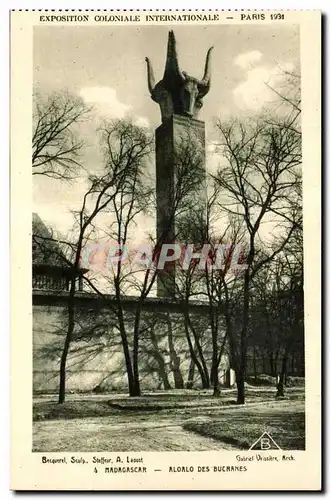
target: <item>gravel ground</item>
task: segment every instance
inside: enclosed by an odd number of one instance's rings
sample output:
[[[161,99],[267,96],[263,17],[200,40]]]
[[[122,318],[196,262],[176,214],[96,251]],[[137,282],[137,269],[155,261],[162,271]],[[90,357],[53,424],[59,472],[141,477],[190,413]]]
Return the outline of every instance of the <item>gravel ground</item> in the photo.
[[[229,449],[235,449],[230,445],[223,444],[219,441],[187,431],[182,428],[181,423],[167,420],[160,420],[138,421],[130,423],[126,422],[122,423],[116,419],[102,418],[62,420],[58,421],[54,420],[34,423],[34,446],[33,451],[44,452],[59,452],[63,451],[78,452],[121,452],[126,451],[130,452],[155,451],[199,451]]]

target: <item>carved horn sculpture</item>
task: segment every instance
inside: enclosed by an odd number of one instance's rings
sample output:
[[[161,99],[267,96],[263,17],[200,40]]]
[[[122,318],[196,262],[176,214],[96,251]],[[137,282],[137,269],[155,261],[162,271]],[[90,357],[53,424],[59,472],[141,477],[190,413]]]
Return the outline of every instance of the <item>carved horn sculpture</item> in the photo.
[[[155,87],[155,79],[153,70],[151,62],[149,58],[147,57],[146,56],[145,60],[147,64],[147,71],[148,87],[151,95]]]
[[[165,69],[163,78],[164,86],[169,90],[175,89],[179,82],[181,83],[186,80],[180,69],[178,60],[178,56],[176,46],[176,41],[175,36],[173,31],[171,30],[168,36],[168,40],[167,55]]]
[[[171,30],[168,34],[167,54],[163,79],[156,84],[150,59],[146,56],[148,86],[152,99],[159,104],[161,111],[161,116],[163,122],[174,114],[196,118],[203,104],[202,99],[208,92],[210,88],[211,74],[210,64],[212,47],[207,52],[204,71],[204,75],[201,80],[189,75],[180,69],[174,32]]]
[[[206,57],[204,75],[202,79],[198,84],[200,97],[202,97],[207,94],[208,90],[209,92],[211,77],[211,53],[214,47],[210,47],[207,53]]]

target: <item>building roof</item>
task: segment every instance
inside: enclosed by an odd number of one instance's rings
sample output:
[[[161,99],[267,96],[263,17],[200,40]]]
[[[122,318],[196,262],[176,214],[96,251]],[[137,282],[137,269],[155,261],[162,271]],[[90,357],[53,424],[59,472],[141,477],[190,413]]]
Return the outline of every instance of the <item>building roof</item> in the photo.
[[[32,226],[32,261],[34,266],[46,266],[55,267],[70,268],[71,264],[70,260],[66,256],[59,242],[57,241],[52,232],[41,219],[37,213],[33,213]]]

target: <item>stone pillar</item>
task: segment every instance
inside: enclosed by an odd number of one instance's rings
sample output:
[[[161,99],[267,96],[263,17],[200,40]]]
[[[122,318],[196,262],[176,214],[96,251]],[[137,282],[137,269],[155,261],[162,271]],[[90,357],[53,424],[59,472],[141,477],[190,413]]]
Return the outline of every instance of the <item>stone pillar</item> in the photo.
[[[173,115],[156,129],[155,137],[156,143],[156,185],[157,207],[157,241],[163,243],[175,243],[175,241],[182,243],[179,232],[178,213],[174,216],[174,194],[176,190],[176,182],[182,160],[185,160],[185,150],[189,146],[192,153],[192,172],[197,169],[198,183],[182,203],[191,205],[191,209],[185,211],[192,216],[194,211],[203,213],[205,218],[206,206],[205,148],[205,126],[204,122],[183,115]],[[175,290],[175,264],[171,262],[159,277],[157,285],[159,297],[172,297]]]

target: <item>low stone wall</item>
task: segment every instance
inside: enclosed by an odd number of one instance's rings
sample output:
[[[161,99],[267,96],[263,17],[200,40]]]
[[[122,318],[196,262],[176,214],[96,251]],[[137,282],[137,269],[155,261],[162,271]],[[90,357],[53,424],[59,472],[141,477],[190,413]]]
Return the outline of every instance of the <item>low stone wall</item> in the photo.
[[[126,390],[128,385],[120,336],[113,318],[109,311],[93,312],[87,308],[85,316],[81,312],[78,318],[80,340],[75,339],[71,345],[67,363],[67,379],[66,386],[68,391],[99,391]],[[186,338],[180,315],[172,314],[168,315],[160,314],[159,321],[155,321],[152,331],[146,331],[140,340],[140,351],[139,364],[142,390],[168,388],[177,386],[181,384],[185,387],[192,374],[192,367]],[[59,383],[59,364],[67,327],[66,306],[33,305],[33,388],[36,393],[57,392]],[[225,384],[227,379],[228,359],[226,354],[220,364],[220,382]],[[199,387],[201,382],[196,368],[193,375],[193,385]],[[206,348],[205,354],[209,366],[211,354]]]

